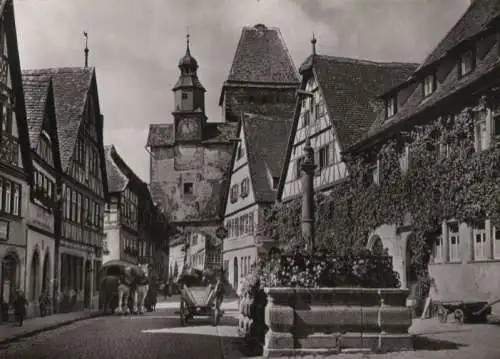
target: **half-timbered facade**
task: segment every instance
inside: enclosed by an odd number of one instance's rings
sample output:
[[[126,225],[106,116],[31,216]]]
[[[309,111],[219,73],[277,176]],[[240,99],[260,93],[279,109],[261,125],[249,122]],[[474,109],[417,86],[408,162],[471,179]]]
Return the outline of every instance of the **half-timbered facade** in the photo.
[[[107,177],[109,192],[109,201],[106,205],[104,216],[104,227],[106,235],[103,247],[103,263],[110,261],[120,261],[125,263],[153,265],[153,221],[155,220],[153,203],[147,186],[126,164],[113,145],[105,146]]]
[[[295,115],[279,185],[278,198],[282,201],[288,201],[302,194],[301,172],[300,167],[304,157],[304,143],[308,136],[315,153],[315,164],[314,191],[327,191],[349,174],[341,156],[341,151],[361,137],[368,129],[381,105],[377,97],[384,90],[406,79],[417,66],[413,64],[395,63],[384,63],[314,54],[316,50],[304,63],[299,70],[302,76],[301,90],[297,99]]]
[[[384,93],[385,108],[370,130],[367,137],[350,148],[349,153],[372,152],[391,138],[405,139],[401,135],[415,130],[418,125],[442,122],[452,124],[465,108],[476,108],[469,134],[474,140],[475,152],[471,158],[479,158],[497,144],[500,133],[500,109],[498,91],[500,75],[500,0],[476,0],[470,3],[469,8],[408,80]],[[497,284],[500,280],[500,232],[485,214],[468,223],[462,223],[452,218],[444,218],[433,234],[434,246],[429,266],[429,273],[434,283],[430,292],[430,298],[437,301],[482,300],[488,301],[500,298],[500,290]],[[387,223],[378,227],[368,238],[368,246],[379,243],[389,250],[395,267],[402,279],[402,285],[412,289],[411,298],[419,300],[419,281],[412,270],[411,241],[418,240],[412,229],[411,215],[403,226]],[[412,155],[411,142],[405,141],[401,147],[401,171],[406,174],[412,166]],[[449,151],[451,147],[440,134],[435,137],[436,143],[431,146],[439,151],[437,159],[451,156]],[[377,166],[377,180],[383,180],[384,176],[381,166]],[[470,174],[463,173],[464,178]]]
[[[13,1],[1,1],[0,6],[0,257],[2,265],[0,275],[0,297],[4,302],[12,304],[15,288],[25,289],[26,237],[26,226],[25,219],[28,213],[29,184],[31,183],[32,166],[31,161],[28,129],[26,119],[26,112],[17,44],[17,39],[13,5]]]
[[[51,79],[53,86],[58,139],[62,173],[61,174],[59,216],[56,220],[57,228],[56,254],[59,270],[55,270],[59,275],[58,282],[62,300],[61,307],[72,310],[97,304],[97,277],[101,264],[102,246],[104,234],[103,228],[104,208],[105,201],[108,194],[103,142],[103,117],[100,112],[96,78],[94,68],[53,68],[51,69],[27,70],[26,74]],[[72,301],[77,305],[66,304]]]
[[[260,115],[244,114],[239,136],[240,140],[233,158],[229,191],[226,201],[224,220],[228,235],[223,244],[223,254],[224,266],[230,282],[235,290],[241,279],[250,273],[260,251],[267,249],[265,239],[257,237],[257,228],[264,218],[264,210],[270,207],[276,200],[276,192],[283,163],[286,146],[291,125],[291,119],[285,119],[266,117]]]
[[[30,76],[29,74],[23,74],[23,82],[27,113],[33,169],[33,178],[28,199],[27,230],[27,259],[26,263],[27,275],[26,295],[29,302],[28,315],[39,315],[38,297],[43,293],[52,296],[54,272],[55,244],[55,217],[58,203],[56,199],[61,170],[58,143],[53,92],[51,80],[45,77]]]

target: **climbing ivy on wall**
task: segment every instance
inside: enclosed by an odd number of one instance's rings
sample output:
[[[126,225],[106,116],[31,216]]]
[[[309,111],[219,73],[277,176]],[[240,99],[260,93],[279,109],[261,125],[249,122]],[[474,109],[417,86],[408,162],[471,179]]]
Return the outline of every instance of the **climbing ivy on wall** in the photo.
[[[498,225],[500,217],[500,142],[493,138],[489,148],[480,152],[475,151],[474,138],[474,123],[477,118],[486,115],[486,98],[482,98],[477,106],[464,108],[458,115],[440,118],[431,123],[414,127],[412,131],[391,139],[370,153],[359,154],[345,159],[350,174],[349,178],[335,186],[330,194],[316,194],[315,230],[317,247],[334,249],[340,253],[345,249],[365,246],[370,233],[382,224],[410,225],[416,239],[409,242],[413,268],[421,275],[425,274],[434,239],[440,234],[442,219],[453,219],[469,223],[478,219],[489,217]],[[266,214],[264,223],[259,229],[260,236],[275,240],[279,247],[286,248],[305,245],[300,233],[301,202],[299,198],[285,204],[277,203]],[[406,144],[410,147],[409,164],[406,171],[402,171],[401,154]],[[378,184],[373,181],[373,165],[375,157],[379,160],[381,170]]]

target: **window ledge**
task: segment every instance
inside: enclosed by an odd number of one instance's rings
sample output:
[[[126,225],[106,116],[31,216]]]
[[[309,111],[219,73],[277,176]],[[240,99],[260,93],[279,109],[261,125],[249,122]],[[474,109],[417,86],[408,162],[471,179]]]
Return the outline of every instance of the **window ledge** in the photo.
[[[492,259],[479,259],[466,262],[469,264],[480,263],[500,263],[500,258],[496,258]]]

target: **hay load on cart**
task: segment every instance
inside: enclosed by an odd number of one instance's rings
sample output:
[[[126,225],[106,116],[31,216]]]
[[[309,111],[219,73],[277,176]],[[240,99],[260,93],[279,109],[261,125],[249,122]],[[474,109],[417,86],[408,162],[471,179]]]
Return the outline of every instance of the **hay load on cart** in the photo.
[[[196,316],[208,317],[212,320],[212,325],[217,326],[223,313],[220,308],[222,300],[223,286],[222,279],[223,277],[220,269],[210,269],[203,271],[193,268],[182,270],[177,280],[177,285],[181,293],[180,308],[180,323],[183,327],[188,321],[192,319]]]

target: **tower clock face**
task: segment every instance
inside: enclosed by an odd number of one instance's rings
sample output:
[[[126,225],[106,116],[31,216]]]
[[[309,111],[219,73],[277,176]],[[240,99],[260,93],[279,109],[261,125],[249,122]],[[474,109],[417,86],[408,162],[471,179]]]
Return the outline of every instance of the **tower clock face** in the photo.
[[[182,138],[186,140],[187,139],[195,138],[198,136],[199,128],[199,124],[197,119],[195,118],[185,118],[179,121],[179,132],[178,134],[183,137]]]
[[[197,129],[196,124],[191,120],[186,120],[185,122],[184,120],[182,127],[181,125],[181,130],[184,135],[193,134]]]

